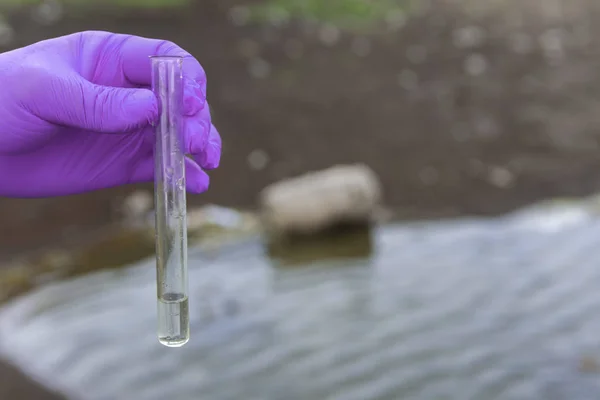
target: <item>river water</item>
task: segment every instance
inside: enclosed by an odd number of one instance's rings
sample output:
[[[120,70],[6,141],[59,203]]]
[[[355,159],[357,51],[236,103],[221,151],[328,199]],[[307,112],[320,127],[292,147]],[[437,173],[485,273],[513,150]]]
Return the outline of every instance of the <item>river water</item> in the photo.
[[[529,209],[495,219],[468,219],[392,225],[375,229],[370,236],[372,252],[364,256],[313,261],[291,266],[279,259],[270,258],[258,238],[229,245],[215,254],[196,249],[190,251],[191,342],[181,349],[167,349],[158,344],[155,334],[155,276],[153,260],[146,260],[125,269],[101,272],[40,288],[8,304],[0,312],[0,342],[2,355],[47,386],[64,392],[68,398],[86,400],[153,399],[186,400],[269,400],[506,399],[583,400],[599,398],[600,380],[595,359],[600,353],[600,274],[598,248],[600,220],[585,208],[563,205]]]

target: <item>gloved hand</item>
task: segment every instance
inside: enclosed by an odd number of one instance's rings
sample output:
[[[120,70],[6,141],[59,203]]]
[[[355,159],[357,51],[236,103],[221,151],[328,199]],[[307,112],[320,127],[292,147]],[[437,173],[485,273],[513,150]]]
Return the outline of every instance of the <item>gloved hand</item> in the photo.
[[[151,55],[184,55],[184,92],[185,150],[196,160],[186,159],[187,190],[196,194],[208,189],[209,177],[201,168],[212,169],[218,167],[222,141],[211,120],[206,94],[206,76],[200,64],[184,50],[170,42],[127,35],[89,31],[44,41],[0,55],[0,195],[19,197],[36,197],[66,195],[131,183],[152,181],[154,176],[153,150],[154,130],[151,123],[157,120],[157,99],[151,91]]]

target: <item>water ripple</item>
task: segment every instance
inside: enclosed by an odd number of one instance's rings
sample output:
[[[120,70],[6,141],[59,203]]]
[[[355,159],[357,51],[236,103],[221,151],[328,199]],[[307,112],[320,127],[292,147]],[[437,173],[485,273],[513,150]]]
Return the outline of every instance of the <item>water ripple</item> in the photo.
[[[257,241],[237,245],[218,257],[208,259],[196,248],[190,252],[191,341],[182,349],[164,349],[155,338],[154,264],[150,259],[123,271],[107,271],[39,289],[0,309],[0,342],[2,354],[46,385],[81,400],[157,399],[186,400],[201,398],[208,400],[394,400],[398,398],[476,400],[584,400],[597,398],[600,385],[599,375],[579,370],[582,357],[595,357],[600,344],[600,271],[597,254],[600,220],[569,207],[544,214],[533,208],[498,219],[417,223],[380,228],[375,233],[375,253],[370,259],[332,262],[285,269],[274,268]]]

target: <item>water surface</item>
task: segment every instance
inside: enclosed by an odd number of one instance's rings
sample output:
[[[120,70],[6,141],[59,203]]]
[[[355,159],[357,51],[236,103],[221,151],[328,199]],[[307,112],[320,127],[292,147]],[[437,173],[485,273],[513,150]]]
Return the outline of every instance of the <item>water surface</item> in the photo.
[[[191,341],[181,349],[169,349],[157,344],[154,260],[148,260],[123,270],[101,272],[39,289],[9,304],[0,311],[0,341],[2,354],[46,385],[64,391],[71,399],[96,400],[143,399],[198,400],[311,400],[464,399],[483,400],[504,399],[597,400],[600,387],[595,358],[600,348],[600,278],[599,257],[600,220],[581,208],[566,206],[547,210],[531,209],[499,219],[475,219],[388,226],[373,231],[371,256],[310,261],[286,267],[267,257],[259,239],[238,243],[210,256],[197,249],[190,252],[190,287]]]

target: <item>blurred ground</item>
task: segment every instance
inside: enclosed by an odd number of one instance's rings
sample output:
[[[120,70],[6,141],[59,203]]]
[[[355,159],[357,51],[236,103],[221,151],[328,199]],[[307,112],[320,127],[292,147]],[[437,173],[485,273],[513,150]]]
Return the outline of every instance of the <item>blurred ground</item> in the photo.
[[[8,18],[16,32],[11,46],[22,46],[47,37],[88,29],[101,29],[167,38],[181,44],[200,59],[209,75],[209,100],[224,140],[223,166],[213,173],[210,192],[190,199],[191,204],[214,202],[228,206],[253,207],[258,190],[275,180],[338,163],[363,161],[381,176],[387,201],[401,218],[411,218],[500,213],[544,197],[587,194],[599,189],[598,84],[595,78],[599,65],[596,8],[581,0],[565,11],[546,6],[535,11],[537,1],[519,2],[506,1],[489,15],[468,5],[459,9],[448,2],[420,2],[422,10],[410,16],[390,12],[386,24],[378,24],[379,31],[369,34],[341,33],[336,27],[312,22],[285,22],[281,17],[261,26],[249,23],[244,1],[197,1],[183,12],[154,10],[118,12],[108,9],[87,13],[65,11],[59,20],[42,23],[22,9]],[[4,224],[0,241],[0,259],[59,240],[70,241],[116,217],[115,209],[132,187],[64,198],[32,200],[0,199],[0,219]]]

